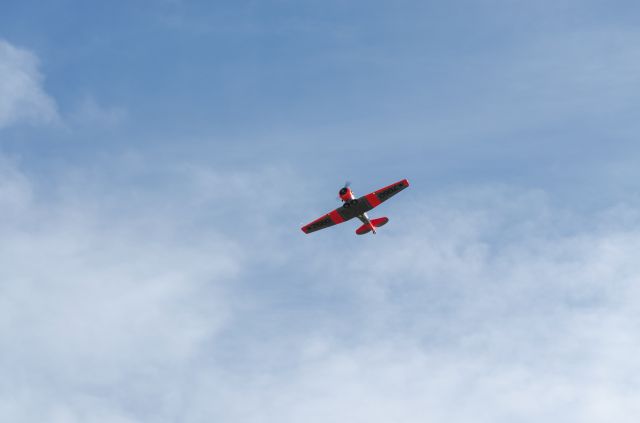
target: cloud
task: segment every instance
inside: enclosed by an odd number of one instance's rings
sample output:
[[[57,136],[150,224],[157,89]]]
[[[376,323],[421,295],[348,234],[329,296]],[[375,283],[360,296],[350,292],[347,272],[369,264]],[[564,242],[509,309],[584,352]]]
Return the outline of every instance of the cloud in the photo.
[[[348,403],[361,405],[345,421],[514,421],[601,421],[612,417],[629,422],[639,409],[632,398],[639,369],[632,351],[640,347],[640,338],[633,328],[638,317],[636,305],[640,295],[636,282],[640,271],[634,252],[640,244],[639,217],[635,211],[633,224],[619,224],[622,213],[608,211],[588,217],[552,207],[540,194],[497,189],[471,190],[460,193],[448,193],[394,216],[405,227],[352,252],[347,263],[329,277],[330,290],[342,286],[356,297],[359,312],[349,318],[349,343],[339,342],[313,361],[313,376],[306,373],[310,368],[303,365],[287,394],[299,397],[291,402],[301,417],[337,405],[343,411]],[[330,396],[329,406],[305,404],[302,397],[318,399],[320,393]],[[322,376],[339,381],[337,391]],[[324,261],[314,270],[333,269]]]
[[[0,366],[6,376],[0,384],[0,414],[3,420],[20,421],[140,421],[127,416],[127,397],[139,389],[164,402],[165,388],[149,385],[158,376],[178,378],[189,362],[202,354],[201,348],[221,329],[228,312],[222,283],[238,272],[242,256],[234,251],[233,242],[209,232],[206,240],[192,232],[184,235],[172,221],[148,208],[127,208],[119,196],[116,206],[119,217],[114,216],[114,202],[84,192],[79,188],[100,190],[99,184],[91,182],[91,174],[70,177],[55,192],[58,200],[45,201],[33,191],[39,191],[36,183],[21,172],[8,159],[2,163],[3,184],[0,188],[9,207],[2,207],[0,283],[1,298],[0,329],[3,354]]]
[[[1,165],[6,203],[0,210],[0,372],[0,419],[9,421],[110,422],[185,421],[308,422],[459,421],[532,421],[595,422],[610,418],[626,423],[639,411],[634,395],[640,370],[635,355],[640,343],[636,332],[639,266],[634,255],[640,245],[638,209],[627,204],[591,214],[556,207],[543,191],[522,191],[512,187],[478,187],[421,198],[417,191],[397,196],[396,206],[384,205],[392,220],[377,236],[355,237],[348,226],[307,237],[299,231],[296,208],[307,206],[304,199],[292,206],[290,192],[303,192],[305,180],[284,167],[226,171],[192,164],[147,162],[141,156],[111,159],[111,168],[78,169],[43,180],[26,173],[6,158]]]
[[[4,40],[0,40],[0,129],[21,122],[36,124],[57,122],[58,116],[55,102],[44,90],[42,84],[43,78],[38,68],[39,66],[37,57],[31,52],[14,46]]]

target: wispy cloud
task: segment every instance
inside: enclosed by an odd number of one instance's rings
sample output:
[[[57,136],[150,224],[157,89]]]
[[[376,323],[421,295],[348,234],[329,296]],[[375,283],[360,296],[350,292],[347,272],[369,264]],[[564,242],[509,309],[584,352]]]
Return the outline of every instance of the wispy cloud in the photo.
[[[58,115],[55,101],[45,91],[43,87],[43,78],[39,70],[38,58],[30,51],[16,47],[4,40],[0,40],[0,128],[21,122],[34,124],[51,123],[58,121]]]
[[[389,225],[376,237],[356,238],[347,226],[311,239],[300,232],[284,196],[272,195],[286,180],[294,192],[305,184],[286,168],[225,172],[202,166],[137,162],[117,159],[104,175],[79,168],[44,197],[38,182],[6,159],[1,166],[9,207],[2,207],[0,258],[1,417],[12,421],[55,420],[62,422],[231,421],[266,422],[377,421],[541,421],[597,422],[612,415],[624,423],[639,410],[634,395],[639,368],[635,358],[640,339],[635,332],[638,264],[634,253],[640,244],[640,234],[634,227],[640,219],[631,209],[615,208],[589,216],[553,206],[544,193],[489,187],[446,193],[431,198],[399,197]],[[144,189],[144,179],[150,175],[171,182]],[[257,202],[261,195],[271,195],[273,200]]]
[[[106,106],[99,103],[93,96],[87,95],[79,101],[69,118],[70,122],[76,126],[96,128],[107,128],[114,127],[123,122],[127,117],[127,110],[121,107]]]

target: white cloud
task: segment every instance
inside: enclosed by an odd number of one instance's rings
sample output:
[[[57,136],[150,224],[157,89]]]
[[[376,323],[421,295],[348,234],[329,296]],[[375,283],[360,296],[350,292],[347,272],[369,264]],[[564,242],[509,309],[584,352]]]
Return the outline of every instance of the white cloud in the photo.
[[[358,347],[336,346],[315,362],[312,376],[305,365],[286,393],[299,397],[292,401],[301,418],[305,411],[312,416],[311,404],[305,404],[301,397],[312,398],[318,412],[333,405],[362,404],[351,416],[337,421],[555,421],[596,422],[611,419],[630,422],[638,414],[637,391],[640,368],[635,357],[640,344],[637,330],[640,268],[635,253],[640,245],[639,216],[636,211],[633,225],[619,225],[617,212],[588,217],[589,226],[570,226],[567,222],[586,218],[553,208],[539,195],[486,191],[473,203],[474,190],[460,197],[451,192],[424,205],[415,204],[412,211],[394,215],[404,226],[357,250],[328,278],[333,290],[345,285],[358,299],[360,313],[348,323],[360,329],[348,332]],[[332,374],[338,389],[319,376]],[[331,397],[324,408],[317,392]],[[315,269],[333,269],[324,261]],[[335,366],[336,357],[351,364]]]
[[[0,382],[0,419],[13,422],[46,421],[74,422],[79,421],[140,421],[126,416],[130,396],[139,391],[165,401],[172,387],[154,384],[165,377],[174,378],[202,353],[202,344],[210,341],[221,328],[228,315],[228,307],[224,300],[223,281],[234,278],[239,270],[241,257],[235,252],[234,243],[208,230],[206,239],[192,232],[183,234],[169,219],[160,218],[151,207],[137,209],[118,203],[120,215],[114,215],[110,200],[98,201],[82,189],[96,189],[89,174],[70,182],[56,200],[46,201],[33,194],[33,183],[6,160],[1,166],[5,181],[2,190],[9,199],[10,208],[2,207],[0,227],[0,348],[3,352],[0,364],[4,376]],[[76,196],[69,195],[65,190],[72,190]]]
[[[379,211],[389,211],[392,220],[377,236],[355,237],[352,228],[340,226],[331,233],[304,236],[293,219],[290,192],[301,192],[299,178],[282,169],[225,172],[204,167],[146,164],[131,158],[100,175],[84,169],[54,181],[46,199],[41,184],[5,160],[0,167],[11,207],[0,207],[0,419],[4,421],[115,422],[223,421],[272,422],[502,421],[631,422],[638,413],[637,319],[640,231],[634,229],[640,218],[629,206],[590,216],[554,207],[544,193],[492,188],[450,192],[424,200],[410,190]]]
[[[37,57],[27,50],[16,47],[5,41],[0,40],[0,129],[19,122],[38,123],[51,123],[58,120],[58,116],[55,102],[44,90],[42,83],[43,78],[38,68],[39,66]]]

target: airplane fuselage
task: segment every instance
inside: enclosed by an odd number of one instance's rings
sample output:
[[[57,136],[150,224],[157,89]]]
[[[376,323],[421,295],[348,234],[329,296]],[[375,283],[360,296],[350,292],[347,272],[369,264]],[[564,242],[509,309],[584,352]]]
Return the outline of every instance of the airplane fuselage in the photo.
[[[354,201],[356,198],[353,192],[349,187],[345,186],[339,192],[340,199],[345,203]],[[364,212],[356,217],[365,225],[370,228],[374,235],[375,233],[375,226],[371,222],[366,212]]]

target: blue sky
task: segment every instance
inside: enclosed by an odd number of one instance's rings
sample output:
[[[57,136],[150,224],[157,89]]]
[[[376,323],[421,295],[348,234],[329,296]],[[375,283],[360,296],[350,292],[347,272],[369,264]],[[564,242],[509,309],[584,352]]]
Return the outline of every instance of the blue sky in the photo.
[[[207,2],[171,0],[152,2],[22,2],[3,5],[0,17],[0,354],[0,420],[18,422],[373,422],[632,421],[638,410],[638,262],[638,96],[640,92],[639,5],[630,1],[295,2],[291,1]],[[361,195],[406,176],[413,185],[372,214],[391,218],[376,236],[356,237],[352,222],[305,237],[299,227],[337,206],[336,192],[347,179]]]
[[[585,176],[577,162],[602,170],[604,161],[627,160],[634,122],[633,101],[628,88],[633,86],[633,4],[566,2],[510,5],[506,2],[468,2],[449,7],[434,3],[406,2],[400,4],[343,2],[218,2],[211,4],[184,2],[159,2],[153,6],[128,2],[119,7],[63,2],[35,7],[26,2],[3,13],[3,37],[37,54],[47,93],[55,99],[61,117],[75,122],[74,131],[46,131],[47,143],[28,141],[45,136],[22,130],[4,148],[9,151],[30,149],[36,157],[47,147],[48,153],[82,161],[100,151],[111,154],[134,149],[166,157],[218,157],[223,164],[251,167],[256,160],[275,159],[337,173],[357,160],[359,168],[335,179],[365,177],[384,160],[391,174],[372,181],[378,183],[403,170],[440,184],[485,180],[518,179],[518,183],[554,185],[567,174],[574,179],[563,195],[573,192]],[[362,154],[374,145],[385,154]],[[616,134],[601,130],[603,126],[616,127]],[[101,131],[93,130],[97,120],[102,122]],[[306,159],[311,152],[318,160]]]

